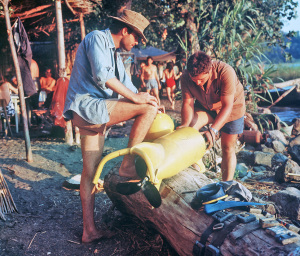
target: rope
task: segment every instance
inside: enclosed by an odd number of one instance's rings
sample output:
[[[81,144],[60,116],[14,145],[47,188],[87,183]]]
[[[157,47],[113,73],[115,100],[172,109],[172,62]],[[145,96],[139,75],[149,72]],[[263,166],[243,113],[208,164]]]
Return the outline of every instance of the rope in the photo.
[[[212,131],[210,128],[208,129],[212,138],[213,142],[213,148],[212,146],[213,152],[213,159],[215,166],[215,170],[217,173],[217,166],[216,153],[215,142],[215,138],[212,133]],[[216,133],[215,136],[217,136]]]

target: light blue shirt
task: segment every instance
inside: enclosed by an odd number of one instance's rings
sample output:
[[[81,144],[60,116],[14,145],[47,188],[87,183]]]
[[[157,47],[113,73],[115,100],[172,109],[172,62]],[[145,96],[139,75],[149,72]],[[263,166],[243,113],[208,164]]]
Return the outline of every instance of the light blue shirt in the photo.
[[[66,98],[64,110],[64,117],[68,119],[72,119],[72,111],[76,112],[76,113],[89,123],[94,124],[101,124],[109,122],[109,117],[105,101],[103,100],[116,97],[111,89],[107,88],[105,84],[110,79],[115,77],[115,68],[116,68],[114,56],[116,50],[110,30],[108,29],[102,31],[93,31],[86,36],[80,44],[77,51],[74,65],[72,71]],[[117,66],[119,74],[119,80],[128,88],[137,94],[137,89],[132,83],[126,72],[122,61],[119,55],[117,55]]]

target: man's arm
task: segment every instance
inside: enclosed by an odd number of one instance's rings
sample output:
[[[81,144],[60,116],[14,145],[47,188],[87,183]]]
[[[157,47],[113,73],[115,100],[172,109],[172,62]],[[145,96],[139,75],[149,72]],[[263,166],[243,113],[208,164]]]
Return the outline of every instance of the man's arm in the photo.
[[[220,111],[215,119],[214,123],[212,124],[212,128],[213,128],[219,131],[224,125],[226,122],[232,111],[234,99],[234,95],[229,95],[225,96],[221,96],[221,99],[222,107]]]
[[[14,94],[18,94],[18,89],[14,87],[14,86],[9,83],[8,84],[9,91],[10,89]]]
[[[142,87],[143,89],[145,87],[144,76],[144,66],[142,69],[141,75],[140,79],[141,77]]]
[[[188,127],[191,123],[194,116],[194,98],[190,97],[188,98],[184,98],[183,100],[181,112],[181,126],[180,124],[179,128],[185,127]]]
[[[49,92],[55,91],[54,90],[56,84],[56,80],[54,79],[53,79],[50,85],[47,89]]]
[[[155,65],[155,72],[154,70],[155,74],[155,78],[158,84],[158,88],[160,91],[161,87],[161,86],[157,71],[157,67]]]
[[[125,86],[116,78],[112,78],[108,80],[107,79],[106,85],[107,87],[126,98],[133,102],[137,104],[148,104],[152,105],[156,107],[158,103],[156,98],[147,93],[137,93],[137,94],[133,92]]]
[[[219,131],[224,125],[229,116],[231,112],[233,107],[234,95],[228,95],[226,96],[221,96],[221,99],[222,107],[220,111],[214,121],[211,127]],[[203,132],[203,135],[207,137],[206,138],[208,144],[207,149],[210,149],[213,145],[213,141],[215,140],[216,136],[216,134],[211,130],[209,131],[207,131]]]

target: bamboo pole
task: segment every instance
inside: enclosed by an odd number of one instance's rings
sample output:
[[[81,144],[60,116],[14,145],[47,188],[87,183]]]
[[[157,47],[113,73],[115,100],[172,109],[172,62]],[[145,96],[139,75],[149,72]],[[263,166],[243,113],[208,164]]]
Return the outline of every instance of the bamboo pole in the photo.
[[[83,40],[86,35],[85,28],[84,20],[84,16],[83,13],[80,13],[79,19],[80,21],[81,37],[81,40]]]
[[[56,15],[57,32],[58,46],[58,50],[59,70],[59,77],[61,78],[66,77],[65,56],[64,34],[63,28],[62,9],[61,4],[61,0],[57,0],[55,1]],[[71,121],[67,121],[66,127],[65,130],[65,140],[67,144],[72,145],[73,143],[73,136],[72,125]]]
[[[63,26],[62,11],[61,2],[60,0],[56,0],[55,2],[56,14],[57,33],[58,47],[58,51],[59,77],[61,78],[66,77],[65,58],[65,54],[64,35]]]
[[[269,109],[275,105],[282,99],[286,96],[292,91],[293,91],[296,86],[295,84],[294,86],[287,91],[282,94],[274,103],[267,107],[267,109]]]
[[[25,142],[26,154],[26,158],[28,162],[33,162],[30,140],[28,125],[28,121],[27,117],[26,106],[24,96],[23,85],[22,81],[20,68],[14,43],[12,33],[12,29],[10,20],[9,15],[9,11],[8,6],[9,0],[1,0],[2,5],[3,4],[7,30],[9,43],[10,45],[12,55],[17,78],[18,86],[18,90],[21,108],[22,117],[23,119],[23,123]]]

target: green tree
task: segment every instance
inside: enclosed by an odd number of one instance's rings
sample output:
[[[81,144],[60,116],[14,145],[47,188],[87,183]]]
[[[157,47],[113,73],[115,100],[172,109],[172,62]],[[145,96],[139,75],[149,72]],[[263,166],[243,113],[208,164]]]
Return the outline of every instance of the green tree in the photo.
[[[274,71],[272,67],[267,70],[263,70],[262,58],[263,56],[263,47],[277,45],[285,48],[285,44],[281,30],[283,24],[281,21],[282,16],[288,19],[294,18],[296,14],[294,10],[298,3],[291,0],[260,1],[242,0],[227,0],[223,1],[211,0],[152,0],[141,2],[137,0],[132,0],[132,9],[139,11],[146,15],[152,21],[147,33],[151,45],[162,47],[167,50],[171,50],[180,45],[187,57],[199,49],[211,54],[215,58],[219,59],[228,63],[235,69],[244,85],[250,85],[250,94],[255,102],[259,97],[253,93],[258,90],[267,90],[272,82],[269,75]],[[166,29],[168,36],[164,37]]]

